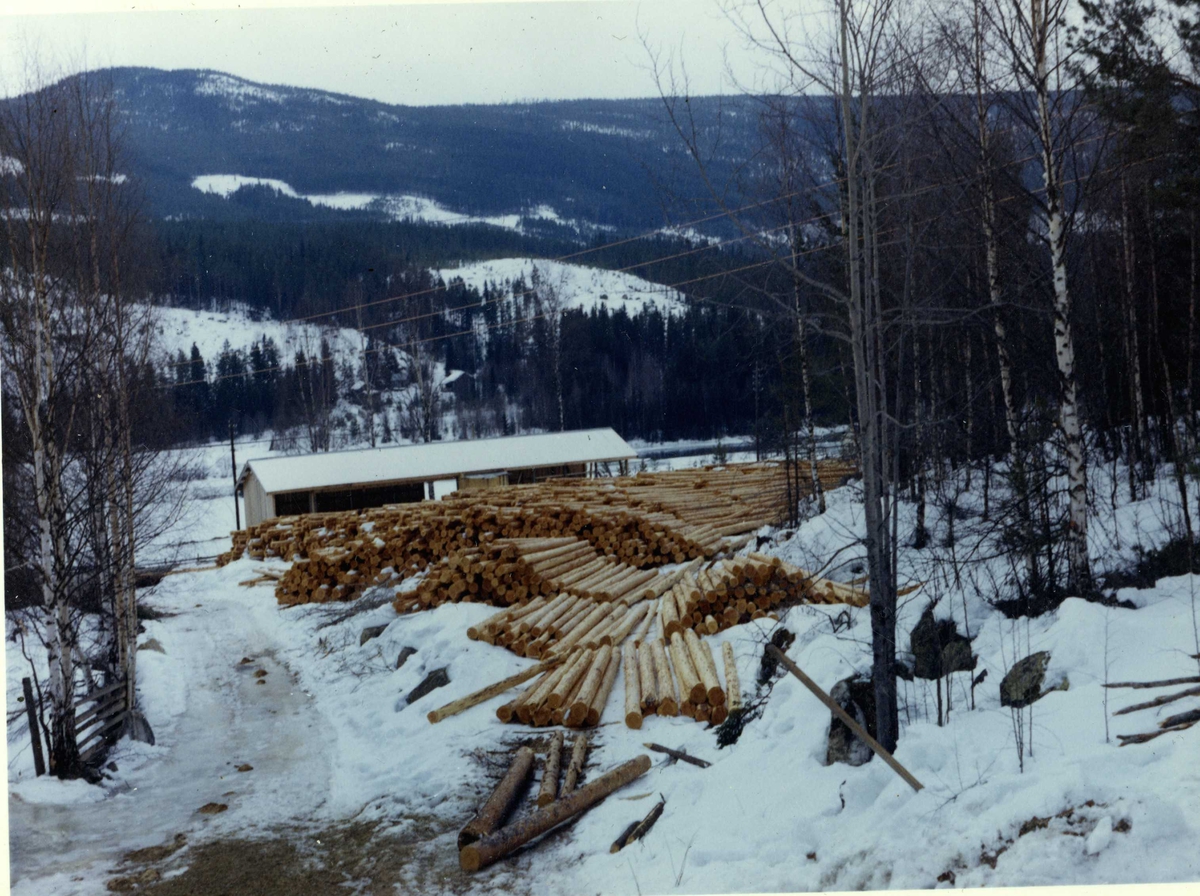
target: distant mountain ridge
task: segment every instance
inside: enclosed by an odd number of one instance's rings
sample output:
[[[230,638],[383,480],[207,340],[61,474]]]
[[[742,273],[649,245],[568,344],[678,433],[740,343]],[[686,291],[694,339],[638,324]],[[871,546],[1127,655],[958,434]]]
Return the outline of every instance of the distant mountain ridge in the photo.
[[[700,200],[705,191],[658,99],[561,101],[488,106],[407,107],[313,89],[259,84],[216,71],[113,68],[98,74],[109,79],[124,120],[128,164],[142,183],[153,216],[227,219],[324,220],[352,217],[395,219],[431,200],[443,220],[456,216],[530,218],[532,224],[551,229],[578,224],[606,229],[645,228],[666,224],[662,206],[665,194]],[[756,118],[749,99],[697,98],[690,100],[691,112],[705,127],[721,125],[732,159],[754,142]],[[203,191],[192,184],[198,178],[218,175],[242,179],[237,191]],[[334,197],[325,204],[306,201],[307,196]],[[728,169],[729,159],[716,159],[716,167]]]

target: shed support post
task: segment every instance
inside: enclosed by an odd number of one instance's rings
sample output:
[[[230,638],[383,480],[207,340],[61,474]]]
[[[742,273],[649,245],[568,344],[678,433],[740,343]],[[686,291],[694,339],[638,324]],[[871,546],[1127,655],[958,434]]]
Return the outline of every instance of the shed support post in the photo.
[[[238,501],[238,475],[234,440],[235,430],[234,423],[230,421],[229,429],[231,457],[233,484],[233,493],[235,508],[235,528],[241,530],[240,517],[240,511]]]

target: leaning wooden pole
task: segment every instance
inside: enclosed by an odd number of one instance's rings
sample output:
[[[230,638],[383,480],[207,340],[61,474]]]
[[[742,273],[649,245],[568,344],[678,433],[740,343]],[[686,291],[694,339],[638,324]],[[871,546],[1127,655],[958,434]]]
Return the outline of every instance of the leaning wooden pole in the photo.
[[[796,677],[836,715],[890,767],[916,791],[923,789],[923,785],[910,773],[856,721],[790,659],[772,643],[765,648]]]
[[[541,810],[494,833],[467,845],[460,852],[460,866],[465,871],[475,871],[487,866],[528,842],[589,808],[648,771],[651,766],[650,757],[644,754],[623,764]]]
[[[535,755],[530,747],[520,747],[509,769],[480,811],[462,830],[457,838],[460,850],[469,844],[489,835],[496,831],[517,800],[532,769]]]
[[[22,679],[23,693],[29,728],[35,768],[35,777],[44,775],[46,771],[38,723],[38,718],[30,678],[26,677]]]

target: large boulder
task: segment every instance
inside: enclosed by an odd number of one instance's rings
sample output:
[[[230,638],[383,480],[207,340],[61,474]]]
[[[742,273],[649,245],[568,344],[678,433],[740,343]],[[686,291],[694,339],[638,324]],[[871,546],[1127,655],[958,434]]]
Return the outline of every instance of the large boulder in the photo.
[[[875,700],[872,680],[858,677],[852,677],[838,682],[830,691],[831,698],[857,722],[864,728],[871,737],[876,737],[875,722]],[[873,753],[869,746],[853,733],[848,725],[835,714],[831,714],[831,722],[828,739],[826,763],[842,762],[855,766],[864,764],[871,759]]]
[[[1069,680],[1063,675],[1052,685],[1046,687],[1046,672],[1052,655],[1047,651],[1041,651],[1024,658],[1012,666],[1000,683],[1000,691],[1001,705],[1016,708],[1021,708],[1029,705],[1051,691],[1069,689]]]
[[[955,622],[949,619],[935,620],[932,606],[928,606],[910,635],[910,650],[913,656],[912,674],[916,677],[931,680],[940,678],[950,673],[961,671],[974,671],[979,659],[972,652],[970,639],[958,632]]]

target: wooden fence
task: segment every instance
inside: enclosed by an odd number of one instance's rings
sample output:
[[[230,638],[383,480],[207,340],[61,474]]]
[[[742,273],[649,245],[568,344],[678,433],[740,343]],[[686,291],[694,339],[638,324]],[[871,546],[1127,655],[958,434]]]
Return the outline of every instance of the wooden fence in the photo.
[[[118,730],[128,716],[129,708],[126,701],[127,688],[123,680],[93,691],[75,704],[75,723],[77,743],[80,751],[80,761],[86,762],[103,749],[109,741],[109,736]]]
[[[130,710],[126,703],[127,691],[124,680],[93,690],[79,699],[74,706],[76,738],[81,762],[87,762],[101,752],[126,719]],[[25,678],[22,683],[29,723],[35,767],[35,777],[46,773],[46,768],[32,686],[29,679]]]

